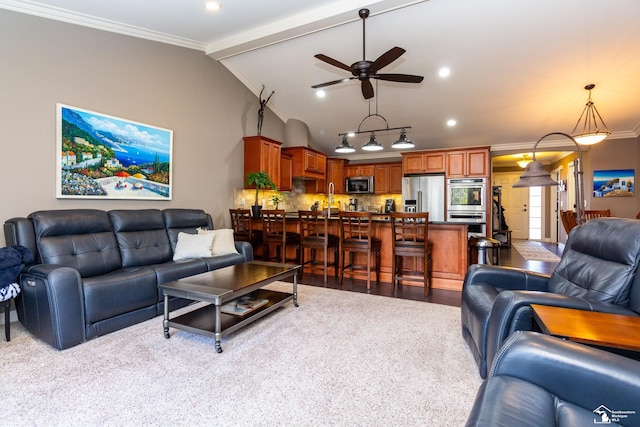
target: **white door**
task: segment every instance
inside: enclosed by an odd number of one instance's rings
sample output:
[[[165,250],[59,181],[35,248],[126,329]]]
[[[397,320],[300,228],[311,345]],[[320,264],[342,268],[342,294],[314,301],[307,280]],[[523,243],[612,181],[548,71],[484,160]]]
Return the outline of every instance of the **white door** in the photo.
[[[518,181],[521,174],[515,173],[493,173],[493,185],[502,187],[502,203],[506,222],[512,232],[512,239],[529,239],[529,214],[528,210],[529,196],[529,189],[525,187],[523,188],[512,188],[512,185]]]

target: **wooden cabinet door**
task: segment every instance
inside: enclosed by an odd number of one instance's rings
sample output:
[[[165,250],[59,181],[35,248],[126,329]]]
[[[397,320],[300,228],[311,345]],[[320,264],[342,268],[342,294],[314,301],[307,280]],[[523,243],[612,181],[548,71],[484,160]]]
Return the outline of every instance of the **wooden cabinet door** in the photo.
[[[361,165],[360,168],[361,175],[359,176],[374,176],[375,172],[375,165]]]
[[[279,187],[280,183],[280,178],[281,168],[280,164],[281,158],[281,150],[279,145],[273,144],[268,144],[268,156],[267,164],[265,169],[271,178],[273,182]]]
[[[402,188],[403,168],[402,163],[394,163],[390,164],[389,171],[389,190],[388,188],[389,193],[393,193],[402,194]]]
[[[335,190],[335,194],[345,194],[345,165],[346,161],[342,159],[327,159],[327,182],[333,182]]]
[[[280,170],[281,168],[279,190],[284,191],[292,191],[292,156],[282,153],[280,161]]]
[[[489,152],[486,148],[481,150],[469,150],[467,153],[467,176],[489,177]]]
[[[304,170],[306,171],[313,172],[317,172],[318,170],[317,164],[318,158],[316,154],[316,153],[309,151],[304,151],[303,156],[304,154]]]
[[[388,163],[383,165],[376,165],[374,168],[374,194],[385,194],[389,192],[389,167]]]
[[[466,151],[453,151],[446,154],[446,173],[448,177],[466,177]]]
[[[424,153],[423,163],[424,167],[424,171],[427,173],[440,173],[445,172],[445,152],[435,152],[433,153]]]
[[[402,162],[403,172],[406,174],[413,174],[422,173],[424,170],[423,161],[424,157],[423,153],[402,153]]]
[[[244,178],[250,172],[265,170],[273,182],[278,186],[280,185],[280,154],[281,156],[280,142],[265,137],[257,136],[244,137]]]

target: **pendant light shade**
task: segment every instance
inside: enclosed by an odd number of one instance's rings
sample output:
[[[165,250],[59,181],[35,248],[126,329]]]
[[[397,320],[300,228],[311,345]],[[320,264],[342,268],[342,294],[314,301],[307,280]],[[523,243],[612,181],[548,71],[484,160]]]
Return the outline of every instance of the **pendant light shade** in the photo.
[[[377,141],[374,132],[371,132],[369,141],[364,145],[363,145],[362,149],[366,151],[379,151],[383,149],[383,146],[379,143]]]
[[[335,152],[340,153],[350,153],[355,152],[355,147],[351,146],[348,140],[346,135],[343,135],[343,137],[342,141],[340,145],[336,147]]]
[[[591,90],[595,88],[595,84],[587,84],[584,89],[589,91],[588,101],[572,132],[572,136],[579,144],[588,145],[596,144],[606,138],[611,132],[609,131],[591,99]]]
[[[402,128],[401,134],[398,140],[392,144],[392,148],[399,149],[405,149],[412,148],[416,145],[411,140],[407,138],[406,133],[404,128]]]

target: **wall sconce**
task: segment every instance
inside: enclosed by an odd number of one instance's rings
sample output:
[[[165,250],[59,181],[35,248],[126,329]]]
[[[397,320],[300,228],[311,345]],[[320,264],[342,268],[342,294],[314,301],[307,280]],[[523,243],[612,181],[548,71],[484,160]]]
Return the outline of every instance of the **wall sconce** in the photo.
[[[583,204],[584,196],[583,170],[582,161],[582,151],[577,141],[571,136],[567,134],[559,132],[554,132],[545,135],[536,142],[533,148],[533,161],[527,165],[518,182],[512,185],[514,188],[525,187],[548,186],[556,186],[560,184],[551,178],[550,173],[545,170],[541,162],[535,159],[536,148],[541,141],[551,135],[558,135],[563,136],[571,140],[576,146],[578,154],[578,159],[574,161],[574,171],[576,207],[577,213],[576,218],[578,226],[584,222],[584,208]]]

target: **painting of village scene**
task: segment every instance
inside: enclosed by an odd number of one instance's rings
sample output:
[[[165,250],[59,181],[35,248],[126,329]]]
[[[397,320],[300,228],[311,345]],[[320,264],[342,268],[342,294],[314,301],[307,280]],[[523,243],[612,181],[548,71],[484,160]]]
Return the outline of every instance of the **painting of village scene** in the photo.
[[[599,170],[594,171],[593,188],[593,193],[594,197],[632,197],[634,194],[634,169],[627,169],[625,170]]]
[[[157,200],[171,200],[172,131],[60,104],[57,104],[58,125],[57,134],[57,154],[58,158],[57,197],[62,198],[136,199]]]

